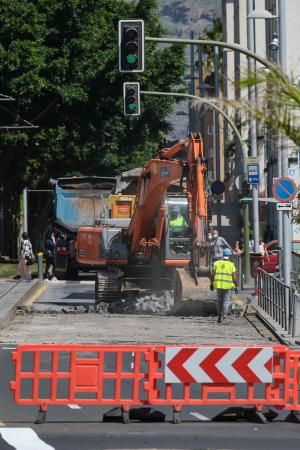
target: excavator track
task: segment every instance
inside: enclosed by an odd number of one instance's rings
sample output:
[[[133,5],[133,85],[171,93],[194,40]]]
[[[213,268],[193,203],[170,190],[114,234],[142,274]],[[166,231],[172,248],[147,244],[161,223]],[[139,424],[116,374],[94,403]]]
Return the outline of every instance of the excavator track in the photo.
[[[216,291],[211,291],[210,288],[211,281],[209,275],[204,273],[199,277],[197,279],[198,284],[196,284],[195,280],[191,275],[189,271],[185,269],[179,268],[174,271],[174,313],[179,314],[202,314],[207,315],[212,314],[216,314]]]
[[[95,289],[95,306],[102,302],[106,303],[110,303],[115,301],[119,299],[121,294],[120,287],[120,281],[118,277],[118,273],[113,271],[108,271],[105,270],[96,272]]]

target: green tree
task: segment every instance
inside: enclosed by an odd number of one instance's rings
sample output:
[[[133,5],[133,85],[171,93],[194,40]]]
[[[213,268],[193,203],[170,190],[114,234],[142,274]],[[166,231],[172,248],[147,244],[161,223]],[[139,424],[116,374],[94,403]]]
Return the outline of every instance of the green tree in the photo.
[[[1,133],[0,155],[7,242],[12,245],[8,250],[11,254],[15,245],[20,194],[24,186],[32,188],[46,186],[49,178],[77,174],[112,175],[118,172],[141,164],[150,157],[157,148],[169,126],[165,118],[172,109],[172,99],[148,97],[142,99],[142,113],[140,117],[124,118],[123,113],[122,82],[139,79],[143,90],[174,90],[174,86],[180,87],[185,63],[183,49],[177,46],[157,49],[153,43],[146,43],[146,70],[142,75],[120,74],[118,68],[117,23],[120,18],[141,18],[145,20],[146,35],[161,36],[163,31],[156,13],[157,0],[126,1],[116,0],[16,0],[1,0],[0,8],[0,92],[14,96],[16,100],[10,108],[13,115],[3,118],[3,125],[19,124],[22,117],[39,126],[39,131],[6,131]]]

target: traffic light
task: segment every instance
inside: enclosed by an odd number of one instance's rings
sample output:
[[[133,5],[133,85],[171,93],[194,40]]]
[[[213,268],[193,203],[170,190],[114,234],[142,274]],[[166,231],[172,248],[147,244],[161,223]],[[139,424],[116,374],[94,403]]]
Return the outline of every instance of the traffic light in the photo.
[[[119,45],[119,72],[144,72],[144,21],[139,19],[136,20],[120,20],[119,23],[118,35]]]
[[[123,83],[123,87],[124,109],[124,114],[125,116],[134,115],[140,115],[140,84],[137,82],[125,82],[127,83]]]

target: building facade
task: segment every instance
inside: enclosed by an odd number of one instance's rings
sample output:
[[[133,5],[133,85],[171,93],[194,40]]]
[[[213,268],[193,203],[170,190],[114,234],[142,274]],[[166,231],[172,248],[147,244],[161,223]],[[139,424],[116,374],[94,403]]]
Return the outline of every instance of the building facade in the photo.
[[[239,44],[244,47],[248,47],[247,31],[249,26],[249,21],[253,21],[254,35],[254,51],[259,55],[279,65],[279,46],[270,45],[275,38],[280,46],[279,24],[280,14],[278,0],[223,0],[222,5],[223,41]],[[260,124],[256,126],[257,145],[260,173],[259,198],[272,197],[272,184],[280,172],[279,161],[281,150],[280,145],[281,141],[277,133]],[[287,73],[300,78],[300,49],[299,45],[300,37],[299,19],[300,15],[300,2],[296,0],[289,0],[285,2],[286,21],[286,57]],[[245,56],[237,52],[225,51],[223,58],[223,87],[225,97],[233,100],[248,97],[248,90],[240,89],[238,82],[244,77],[247,72],[248,62]],[[274,204],[260,201],[259,215],[261,232],[266,223],[270,224],[276,238],[277,230],[278,215]],[[299,169],[299,152],[295,145],[289,141],[289,176],[293,177],[298,185],[300,184]],[[246,115],[229,108],[229,114],[234,117],[244,140],[248,145],[250,155],[249,129],[248,125],[249,121]],[[235,183],[241,194],[240,175],[242,168],[241,156],[238,151],[238,146],[233,144],[236,149],[234,158],[235,162]],[[225,126],[225,141],[234,142],[234,136],[230,136],[230,130]],[[257,19],[248,18],[249,9],[256,12]],[[265,70],[261,64],[255,63],[255,70]],[[300,230],[297,238],[297,231],[294,226],[294,239],[300,239]],[[268,18],[257,18],[265,15],[266,10],[270,13]]]

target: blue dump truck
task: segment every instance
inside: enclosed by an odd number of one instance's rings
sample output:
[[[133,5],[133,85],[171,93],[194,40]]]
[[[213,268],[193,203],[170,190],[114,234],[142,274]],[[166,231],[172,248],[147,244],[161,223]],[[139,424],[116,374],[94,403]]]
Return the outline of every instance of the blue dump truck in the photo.
[[[57,236],[57,265],[56,270],[58,278],[62,279],[75,276],[81,268],[76,261],[75,244],[77,236],[77,232],[80,226],[94,226],[97,221],[101,218],[108,217],[108,197],[114,189],[116,184],[116,179],[112,177],[81,176],[79,177],[66,177],[51,181],[54,192],[54,230]],[[84,266],[83,270],[88,270],[88,267]]]

